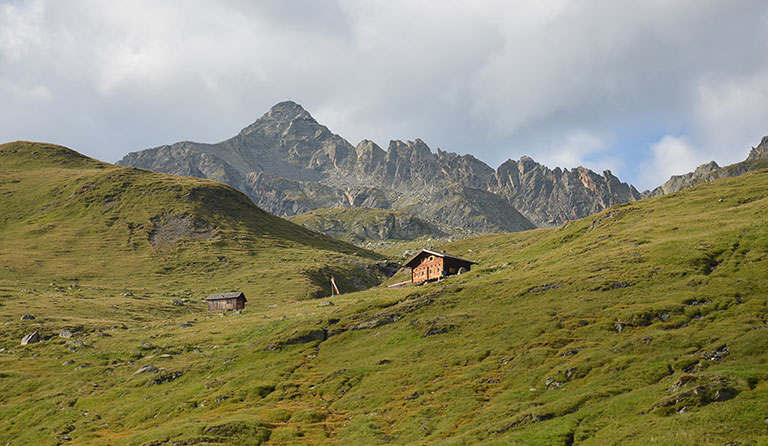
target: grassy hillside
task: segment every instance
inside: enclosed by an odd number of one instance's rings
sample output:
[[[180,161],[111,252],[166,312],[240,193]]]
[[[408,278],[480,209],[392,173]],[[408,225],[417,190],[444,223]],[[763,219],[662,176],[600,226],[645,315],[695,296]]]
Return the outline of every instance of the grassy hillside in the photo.
[[[194,295],[220,290],[243,289],[248,295],[258,293],[261,298],[294,298],[326,293],[327,274],[337,273],[343,288],[353,290],[375,283],[375,276],[366,271],[375,254],[310,231],[264,212],[238,191],[213,181],[155,173],[139,169],[114,166],[88,158],[64,147],[18,141],[0,146],[0,266],[0,280],[22,280],[37,288],[53,283],[60,288],[82,283],[121,291],[136,289],[154,294],[159,290],[194,290]]]
[[[346,293],[329,301],[284,299],[275,306],[260,297],[251,299],[243,315],[208,314],[198,306],[155,305],[164,291],[151,268],[145,271],[147,296],[112,296],[99,288],[106,281],[95,274],[89,279],[100,286],[40,286],[32,290],[16,280],[33,270],[5,272],[0,298],[0,444],[119,444],[144,445],[240,444],[617,445],[766,445],[768,403],[768,171],[713,182],[672,195],[626,204],[558,228],[467,239],[444,247],[447,251],[481,263],[469,273],[425,286]],[[123,262],[123,255],[100,260],[94,247],[93,262],[111,270],[140,268]],[[45,341],[19,347],[20,336],[37,329]],[[107,318],[86,308],[95,304],[118,306]],[[28,250],[29,256],[68,255],[39,246]],[[187,271],[181,266],[161,276],[182,283]],[[77,331],[72,339],[55,336],[62,327]],[[20,320],[23,313],[34,313],[36,320]],[[137,374],[147,363],[158,369]]]

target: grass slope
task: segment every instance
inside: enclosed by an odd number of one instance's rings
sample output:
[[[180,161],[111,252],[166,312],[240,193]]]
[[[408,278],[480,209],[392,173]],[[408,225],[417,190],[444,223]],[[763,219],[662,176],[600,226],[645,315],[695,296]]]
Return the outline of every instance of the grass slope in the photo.
[[[325,273],[337,273],[343,288],[353,290],[375,283],[375,277],[365,271],[375,254],[310,231],[265,212],[253,205],[244,195],[225,185],[213,181],[155,173],[140,169],[120,167],[90,159],[64,147],[25,142],[0,145],[0,266],[0,280],[26,280],[32,287],[56,283],[67,287],[74,277],[81,283],[120,290],[135,288],[154,293],[159,290],[195,290],[195,296],[211,291],[239,289],[262,298],[279,294],[285,298],[305,297],[327,292]]]
[[[26,291],[8,275],[0,294],[0,330],[5,349],[0,355],[0,440],[16,444],[120,444],[143,445],[239,444],[620,445],[765,445],[768,428],[768,234],[768,172],[764,171],[703,185],[677,194],[622,205],[558,228],[467,239],[444,247],[450,252],[481,262],[470,273],[420,287],[380,288],[335,297],[333,307],[316,300],[283,301],[277,307],[253,300],[242,315],[221,317],[193,306],[150,308],[155,298],[106,297],[99,289],[43,287]],[[100,302],[118,298],[121,310],[110,321],[78,304]],[[36,345],[18,346],[19,335],[37,329],[46,339]],[[65,326],[79,330],[73,339],[52,336]],[[36,320],[19,320],[34,307]],[[159,370],[135,374],[146,363]]]

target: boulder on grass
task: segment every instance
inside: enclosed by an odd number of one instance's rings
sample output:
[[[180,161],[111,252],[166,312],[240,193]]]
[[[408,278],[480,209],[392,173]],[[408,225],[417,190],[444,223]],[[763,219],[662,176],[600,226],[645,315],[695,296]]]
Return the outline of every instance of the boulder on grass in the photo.
[[[39,342],[40,341],[40,337],[38,331],[36,331],[23,337],[21,341],[21,345],[26,345]]]
[[[134,371],[134,375],[146,373],[155,373],[159,371],[160,370],[156,367],[150,364],[146,364],[141,367],[135,372]]]

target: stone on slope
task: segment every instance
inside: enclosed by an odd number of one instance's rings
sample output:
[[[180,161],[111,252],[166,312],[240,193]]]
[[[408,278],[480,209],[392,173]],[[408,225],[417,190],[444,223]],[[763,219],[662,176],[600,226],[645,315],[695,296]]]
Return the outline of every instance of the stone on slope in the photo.
[[[36,331],[23,337],[21,341],[21,345],[26,345],[39,342],[40,341],[40,337],[38,331]]]
[[[159,371],[159,369],[153,365],[151,364],[146,364],[142,366],[136,371],[132,374],[134,375],[146,373],[155,373]]]

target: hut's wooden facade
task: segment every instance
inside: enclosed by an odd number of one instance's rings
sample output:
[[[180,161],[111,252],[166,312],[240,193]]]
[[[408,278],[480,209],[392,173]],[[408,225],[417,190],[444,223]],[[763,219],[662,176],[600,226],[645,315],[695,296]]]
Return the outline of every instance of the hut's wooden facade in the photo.
[[[240,292],[230,292],[232,293],[214,294],[210,295],[205,298],[208,306],[208,311],[242,310],[245,306],[246,300],[244,293]]]
[[[470,270],[471,265],[477,263],[448,254],[444,252],[439,252],[423,249],[418,254],[404,265],[412,269],[412,282],[416,283],[439,278],[456,274]]]

